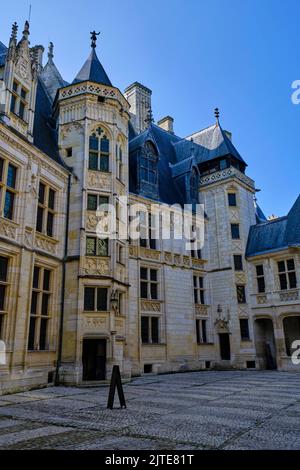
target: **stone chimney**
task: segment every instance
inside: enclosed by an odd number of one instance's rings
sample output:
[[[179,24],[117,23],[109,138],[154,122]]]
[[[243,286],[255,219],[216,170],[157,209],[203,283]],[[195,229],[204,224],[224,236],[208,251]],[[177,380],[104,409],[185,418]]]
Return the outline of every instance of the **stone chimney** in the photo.
[[[174,125],[174,120],[171,116],[167,116],[161,119],[157,122],[157,125],[163,129],[173,134],[174,134],[173,123]]]
[[[43,57],[44,47],[41,45],[37,45],[32,48],[32,50],[33,56],[37,66],[37,72],[40,74],[43,68]]]
[[[138,82],[134,82],[134,83],[127,87],[124,92],[124,95],[130,105],[130,112],[132,115],[132,122],[135,128],[138,133],[142,132],[146,129],[147,125],[146,120],[148,115],[148,111],[151,107],[151,99],[152,91],[148,88]]]

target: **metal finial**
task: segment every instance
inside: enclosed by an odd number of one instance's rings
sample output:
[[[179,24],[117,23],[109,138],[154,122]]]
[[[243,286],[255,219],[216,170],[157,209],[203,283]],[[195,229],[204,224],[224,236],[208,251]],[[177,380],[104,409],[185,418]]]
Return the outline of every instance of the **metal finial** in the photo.
[[[11,39],[15,41],[17,40],[17,36],[18,26],[16,22],[14,22],[12,26]]]
[[[219,114],[219,108],[215,108],[214,113],[215,111],[215,116],[218,123],[219,121],[220,112]]]
[[[195,155],[194,154],[194,140],[192,137],[190,141],[191,143],[191,156]]]
[[[24,27],[23,35],[23,39],[26,39],[27,40],[30,33],[29,30],[29,22],[26,20]]]
[[[100,32],[96,33],[95,29],[94,31],[90,32],[91,36],[91,40],[92,40],[91,46],[92,48],[96,48],[97,35],[98,37],[100,34]]]
[[[153,121],[154,122],[152,111],[151,107],[149,107],[147,111],[147,116],[145,120],[145,122],[149,127]]]
[[[52,60],[54,56],[53,51],[54,50],[54,46],[53,42],[51,42],[49,43],[48,52],[48,57],[49,61],[53,61]]]

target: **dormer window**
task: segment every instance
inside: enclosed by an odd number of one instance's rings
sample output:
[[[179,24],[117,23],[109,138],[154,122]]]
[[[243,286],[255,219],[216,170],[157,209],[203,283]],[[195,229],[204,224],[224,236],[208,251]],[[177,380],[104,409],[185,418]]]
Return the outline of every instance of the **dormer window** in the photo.
[[[143,151],[141,158],[140,169],[140,176],[141,180],[145,181],[154,185],[157,184],[157,154],[156,150],[154,146],[151,142],[146,142]]]
[[[16,81],[14,81],[13,84],[13,88],[12,92],[11,99],[10,111],[18,116],[23,120],[26,118],[25,114],[27,107],[28,103],[27,102],[28,93],[26,89],[20,84]]]
[[[89,139],[89,169],[96,171],[109,172],[109,160],[110,142],[106,135],[102,133],[104,132],[99,128],[96,132],[91,135]]]

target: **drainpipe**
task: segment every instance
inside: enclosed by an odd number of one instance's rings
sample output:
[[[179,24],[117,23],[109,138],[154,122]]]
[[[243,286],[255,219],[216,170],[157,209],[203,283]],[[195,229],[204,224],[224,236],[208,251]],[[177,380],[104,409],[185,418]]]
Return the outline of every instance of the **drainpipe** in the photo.
[[[55,385],[58,386],[59,384],[59,369],[61,365],[62,352],[63,336],[64,313],[65,295],[66,266],[66,264],[68,253],[68,238],[69,224],[70,200],[71,178],[71,173],[68,177],[67,200],[67,207],[66,218],[65,233],[64,254],[62,268],[62,275],[61,300],[60,307],[61,305],[60,314],[59,336],[58,345],[58,352],[56,368],[55,375]]]

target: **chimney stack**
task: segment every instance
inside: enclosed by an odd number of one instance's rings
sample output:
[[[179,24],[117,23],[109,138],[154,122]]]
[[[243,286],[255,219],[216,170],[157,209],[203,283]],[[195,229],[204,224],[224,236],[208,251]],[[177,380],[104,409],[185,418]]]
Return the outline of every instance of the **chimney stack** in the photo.
[[[174,120],[171,116],[167,116],[161,119],[157,122],[157,125],[163,129],[173,134],[174,134],[173,123],[174,125]]]
[[[127,87],[124,92],[124,95],[130,105],[130,112],[133,116],[132,117],[132,121],[135,128],[138,133],[142,132],[146,129],[147,125],[147,118],[149,109],[151,109],[151,99],[152,91],[148,88],[138,82],[134,82],[134,83]]]

